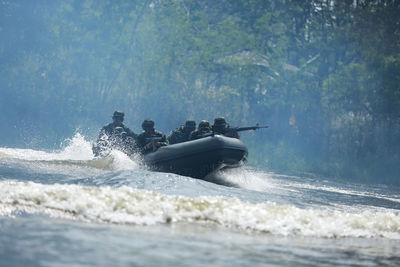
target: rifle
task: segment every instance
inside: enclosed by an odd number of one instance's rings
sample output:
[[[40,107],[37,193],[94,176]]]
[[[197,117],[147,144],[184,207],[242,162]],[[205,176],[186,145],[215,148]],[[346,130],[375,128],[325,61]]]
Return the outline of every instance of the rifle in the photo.
[[[152,148],[152,151],[158,150],[156,149],[160,146],[156,144],[159,143],[161,143],[162,139],[162,137],[148,137],[144,140],[146,140],[146,146],[150,144],[151,144]]]
[[[269,128],[269,126],[259,126],[258,122],[255,126],[243,127],[230,127],[226,128],[226,133],[234,133],[242,131],[255,130],[263,128]]]
[[[161,142],[162,138],[163,137],[148,137],[144,140],[146,140],[146,143],[155,142]]]

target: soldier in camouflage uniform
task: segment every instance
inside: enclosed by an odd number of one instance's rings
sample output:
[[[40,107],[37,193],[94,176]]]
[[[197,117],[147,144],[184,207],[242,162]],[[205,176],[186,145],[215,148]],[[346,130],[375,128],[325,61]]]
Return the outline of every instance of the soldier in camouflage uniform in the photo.
[[[145,119],[142,124],[142,128],[144,131],[138,135],[137,140],[136,138],[137,145],[140,150],[140,152],[144,154],[157,150],[159,147],[164,146],[168,144],[166,138],[166,137],[163,133],[158,131],[154,129],[154,121],[150,119]]]
[[[212,126],[212,131],[216,134],[223,135],[225,136],[239,139],[240,138],[238,133],[234,131],[229,131],[229,125],[226,121],[224,117],[217,117],[216,119],[215,117],[214,123]]]
[[[113,122],[106,125],[101,129],[98,138],[96,142],[93,146],[92,149],[95,156],[103,156],[108,153],[109,149],[114,145],[112,140],[115,136],[117,127],[119,131],[120,131],[125,132],[127,137],[129,137],[135,140],[137,136],[136,134],[123,124],[124,117],[124,113],[120,111],[115,111],[112,116]]]
[[[126,132],[128,136],[133,137],[131,138],[136,139],[137,135],[122,123],[124,119],[124,113],[120,111],[115,111],[112,118],[113,120],[113,122],[106,125],[100,130],[99,139],[100,139],[105,135],[109,137],[113,134],[116,127],[122,127],[125,132]]]
[[[175,144],[185,142],[190,140],[189,138],[192,131],[194,131],[196,128],[196,122],[193,120],[187,120],[185,123],[185,125],[180,127],[175,130],[169,135],[167,139],[170,145],[171,144]]]
[[[209,122],[206,120],[202,120],[199,124],[197,130],[192,132],[190,135],[190,140],[194,140],[209,136],[213,133],[212,132]]]

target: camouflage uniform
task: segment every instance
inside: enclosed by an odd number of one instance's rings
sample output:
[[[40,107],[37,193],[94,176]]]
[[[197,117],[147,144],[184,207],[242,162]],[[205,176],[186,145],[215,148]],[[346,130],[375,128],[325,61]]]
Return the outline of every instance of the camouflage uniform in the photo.
[[[195,130],[196,126],[196,122],[192,120],[187,120],[189,121],[186,121],[185,125],[180,127],[175,130],[167,137],[169,144],[175,144],[185,142],[190,140],[190,136],[191,132]]]
[[[151,119],[147,119],[142,122],[142,127],[144,131],[138,135],[136,140],[137,144],[138,147],[141,153],[145,154],[154,151],[161,146],[164,146],[168,144],[166,138],[166,136],[161,132],[154,129],[154,123]]]
[[[134,132],[124,125],[113,123],[115,122],[113,122],[104,126],[100,131],[99,136],[99,140],[103,135],[107,135],[108,137],[112,136],[115,132],[115,128],[120,127],[122,127],[124,131],[126,134],[136,140],[137,134],[134,133]]]
[[[229,125],[223,117],[217,117],[219,118],[215,118],[214,123],[212,126],[212,131],[216,134],[223,135],[225,136],[239,139],[240,138],[238,133],[234,131],[229,131]]]
[[[115,148],[116,144],[115,140],[120,139],[122,140],[120,135],[124,132],[124,143],[128,144],[125,150],[130,151],[126,154],[132,154],[134,150],[134,140],[136,139],[137,135],[122,123],[124,118],[124,113],[119,111],[115,111],[113,115],[113,122],[106,125],[101,129],[97,140],[93,145],[92,149],[95,156],[105,156],[109,152],[110,148]],[[121,145],[119,150],[123,149]]]
[[[202,120],[199,124],[198,129],[190,134],[190,140],[194,140],[198,139],[203,138],[212,134],[212,130],[211,130],[209,122],[205,120]]]
[[[136,142],[132,137],[127,135],[123,128],[118,126],[114,130],[112,135],[103,135],[96,143],[93,147],[93,153],[97,156],[101,156],[99,155],[105,156],[109,153],[111,149],[115,149],[123,152],[129,156],[137,152]]]
[[[113,118],[113,122],[106,125],[101,129],[99,135],[99,139],[103,139],[105,138],[101,138],[105,135],[108,137],[112,136],[114,133],[116,127],[122,127],[124,131],[125,132],[126,132],[128,136],[133,137],[131,138],[136,139],[137,135],[131,130],[122,123],[124,117],[124,113],[119,111],[115,111],[112,118]],[[117,120],[120,118],[120,121]]]
[[[129,156],[135,153],[139,149],[137,149],[135,140],[124,131],[122,127],[116,127],[114,133],[110,138],[110,143],[112,148],[115,149],[119,150],[123,152]]]

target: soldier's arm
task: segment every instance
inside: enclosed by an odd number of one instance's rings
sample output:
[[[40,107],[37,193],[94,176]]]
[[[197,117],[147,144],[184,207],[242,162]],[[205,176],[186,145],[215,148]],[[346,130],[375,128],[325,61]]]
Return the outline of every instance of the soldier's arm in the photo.
[[[189,136],[189,140],[193,140],[194,138],[193,139],[195,132],[196,131],[194,131],[190,133]]]
[[[167,139],[165,134],[162,134],[161,137],[160,143],[163,145],[168,145],[169,143]]]
[[[172,132],[168,135],[167,140],[171,143],[173,135],[173,132]]]
[[[168,137],[167,139],[170,144],[172,144],[176,143],[176,134],[174,130]]]
[[[142,135],[138,135],[137,139],[136,140],[137,145],[139,148],[143,148],[144,144],[145,146],[144,141]]]
[[[189,140],[194,140],[198,139],[199,134],[200,135],[199,131],[195,131],[191,132],[191,133],[189,137]]]
[[[124,127],[124,131],[128,134],[127,135],[135,139],[139,136],[132,131],[132,130],[127,127]]]

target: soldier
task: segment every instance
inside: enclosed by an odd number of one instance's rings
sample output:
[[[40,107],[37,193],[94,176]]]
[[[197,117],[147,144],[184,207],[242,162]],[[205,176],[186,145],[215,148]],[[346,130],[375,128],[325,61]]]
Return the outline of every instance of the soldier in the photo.
[[[206,120],[202,120],[199,124],[197,130],[192,132],[190,135],[190,140],[194,140],[199,139],[204,137],[209,136],[213,133],[212,132],[209,122]]]
[[[99,139],[104,139],[104,135],[108,136],[109,137],[113,134],[116,127],[122,127],[125,132],[126,132],[128,136],[133,137],[131,138],[136,139],[137,135],[122,123],[124,120],[124,113],[120,111],[115,111],[112,116],[113,122],[106,125],[100,130]]]
[[[212,126],[212,131],[216,134],[223,135],[225,136],[239,139],[240,138],[237,132],[233,131],[229,131],[229,123],[228,125],[224,117],[217,117],[216,119],[215,117],[214,123]]]
[[[154,121],[150,119],[145,119],[142,124],[142,128],[144,131],[138,135],[137,140],[136,138],[138,148],[139,148],[141,153],[145,154],[156,150],[160,147],[168,144],[166,138],[166,137],[163,133],[158,131],[154,129]]]
[[[115,133],[115,131],[118,127],[123,129],[121,130],[126,133],[127,136],[135,140],[137,135],[122,123],[124,119],[124,113],[120,111],[115,111],[112,116],[113,122],[106,125],[101,129],[97,141],[93,145],[92,149],[95,156],[105,156],[113,145],[112,137]]]
[[[192,131],[194,131],[196,128],[196,122],[193,120],[187,120],[185,123],[185,125],[180,127],[175,130],[167,137],[169,144],[173,144],[185,142],[190,140],[189,138]]]

